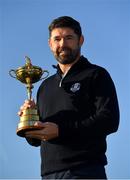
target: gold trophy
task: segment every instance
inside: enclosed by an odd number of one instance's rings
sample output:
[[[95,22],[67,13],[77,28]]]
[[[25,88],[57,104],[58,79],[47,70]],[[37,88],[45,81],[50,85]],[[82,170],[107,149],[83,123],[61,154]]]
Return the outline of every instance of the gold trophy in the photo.
[[[23,83],[26,84],[28,100],[31,100],[32,98],[32,90],[34,86],[31,84],[38,82],[40,80],[44,79],[48,77],[49,73],[47,70],[41,70],[43,69],[37,66],[33,66],[29,57],[26,56],[26,62],[25,66],[20,67],[17,69],[16,70],[12,69],[9,72],[10,76],[17,79],[18,80]],[[39,128],[34,126],[35,122],[39,121],[39,117],[37,108],[36,106],[33,108],[29,108],[23,111],[23,113],[20,117],[20,121],[17,128],[16,132],[18,136],[25,137],[25,132],[31,130],[35,130]],[[46,73],[46,76],[44,77],[41,76],[45,73]]]

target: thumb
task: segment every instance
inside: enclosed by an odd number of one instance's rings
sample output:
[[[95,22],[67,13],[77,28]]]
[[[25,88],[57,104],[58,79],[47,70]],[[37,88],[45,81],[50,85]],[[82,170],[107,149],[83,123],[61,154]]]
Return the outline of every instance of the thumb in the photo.
[[[43,127],[44,127],[44,123],[43,123],[39,121],[37,121],[34,125],[34,126]]]

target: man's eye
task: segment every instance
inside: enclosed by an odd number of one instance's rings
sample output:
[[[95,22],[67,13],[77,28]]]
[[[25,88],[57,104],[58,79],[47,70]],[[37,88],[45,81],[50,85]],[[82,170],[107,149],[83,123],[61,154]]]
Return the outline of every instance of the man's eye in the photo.
[[[65,40],[73,40],[75,38],[72,36],[67,36],[63,38]],[[62,40],[62,38],[58,37],[56,37],[52,40],[54,40],[54,42],[58,42]]]
[[[69,40],[74,39],[72,37],[68,37],[65,39]]]
[[[71,40],[75,38],[72,36],[68,36],[67,35],[66,40]]]
[[[54,40],[55,42],[59,42],[60,40],[60,38],[55,38]]]

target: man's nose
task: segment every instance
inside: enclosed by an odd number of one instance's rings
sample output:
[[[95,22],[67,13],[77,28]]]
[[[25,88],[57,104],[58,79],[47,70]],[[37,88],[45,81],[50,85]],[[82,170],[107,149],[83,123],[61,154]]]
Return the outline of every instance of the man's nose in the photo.
[[[60,46],[63,47],[66,45],[66,41],[65,38],[62,38],[60,42]]]

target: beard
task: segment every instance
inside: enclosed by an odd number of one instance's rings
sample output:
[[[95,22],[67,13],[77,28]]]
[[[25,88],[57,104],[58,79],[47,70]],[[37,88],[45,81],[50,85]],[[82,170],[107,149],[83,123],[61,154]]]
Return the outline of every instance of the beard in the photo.
[[[80,47],[78,46],[77,48],[73,49],[66,47],[61,48],[57,49],[55,53],[54,54],[55,57],[58,62],[65,65],[66,64],[70,64],[74,62],[80,53]]]

